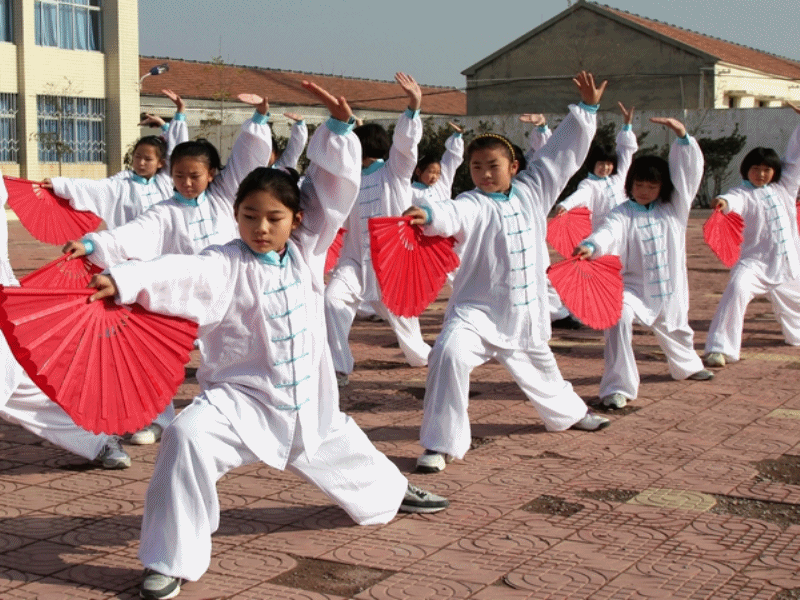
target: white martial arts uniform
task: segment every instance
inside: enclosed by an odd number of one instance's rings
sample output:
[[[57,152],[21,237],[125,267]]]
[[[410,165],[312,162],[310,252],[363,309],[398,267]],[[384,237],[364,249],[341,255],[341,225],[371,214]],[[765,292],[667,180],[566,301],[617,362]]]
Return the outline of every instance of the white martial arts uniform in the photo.
[[[209,245],[224,244],[239,236],[233,212],[233,204],[238,187],[246,175],[256,168],[267,164],[271,150],[271,136],[266,116],[256,112],[252,118],[245,122],[232,150],[226,167],[219,172],[205,191],[193,200],[184,199],[177,192],[168,200],[161,202],[128,223],[112,230],[87,234],[82,241],[87,244],[88,257],[90,261],[105,269],[130,259],[149,260],[165,254],[197,254]],[[175,416],[174,404],[170,403],[154,422],[164,428]]]
[[[286,168],[297,169],[298,163],[304,149],[308,140],[308,129],[304,119],[293,123],[290,132],[289,139],[284,150],[281,155],[272,166],[274,168]]]
[[[455,200],[430,203],[423,206],[431,220],[423,229],[427,235],[455,236],[461,260],[445,316],[445,323],[431,353],[420,438],[421,445],[427,449],[462,459],[471,442],[468,408],[469,375],[475,367],[495,358],[505,365],[538,412],[549,431],[565,430],[585,416],[588,408],[561,375],[548,343],[551,334],[545,272],[549,259],[545,243],[546,217],[559,193],[584,160],[596,127],[595,108],[571,106],[570,111],[548,144],[538,152],[535,160],[515,178],[509,195],[484,193],[477,189],[460,194]]]
[[[779,181],[756,189],[748,180],[719,197],[728,202],[727,212],[732,211],[742,216],[744,222],[743,241],[738,262],[732,267],[730,279],[710,326],[705,349],[706,353],[722,353],[730,362],[739,361],[744,320],[747,305],[755,296],[766,294],[771,303],[787,344],[800,346],[800,238],[798,234],[796,198],[800,181],[800,126],[790,139]]]
[[[418,111],[408,110],[398,118],[388,161],[378,160],[362,171],[362,180],[357,201],[344,227],[347,231],[338,264],[332,272],[325,294],[325,311],[329,342],[336,372],[348,374],[353,370],[354,360],[349,344],[349,334],[360,302],[370,303],[377,314],[391,326],[407,361],[412,366],[419,367],[427,365],[430,347],[422,337],[418,318],[399,317],[391,313],[381,301],[381,294],[372,265],[368,220],[373,217],[400,216],[411,204],[411,177],[417,161],[417,147],[422,135],[422,124]]]
[[[658,199],[645,207],[631,199],[613,209],[599,228],[582,243],[594,248],[593,256],[618,255],[623,266],[624,294],[621,320],[613,327],[605,330],[604,371],[600,386],[600,398],[619,393],[630,399],[636,399],[640,380],[632,344],[632,327],[634,320],[650,328],[666,355],[671,376],[675,379],[683,379],[703,369],[702,361],[693,348],[693,332],[688,323],[689,293],[686,260],[686,229],[691,205],[699,187],[703,171],[703,155],[695,139],[688,136],[673,142],[669,157],[669,165],[674,191],[668,203]]]
[[[52,443],[87,459],[94,459],[98,456],[110,437],[105,434],[94,434],[77,426],[62,408],[46,396],[35,384],[15,359],[4,336],[0,334],[0,363],[4,365],[4,375],[0,392],[0,418],[19,425]],[[14,287],[18,287],[19,283],[13,275],[8,256],[8,228],[4,206],[7,200],[7,192],[0,176],[0,207],[2,211],[0,218],[0,285]]]
[[[138,175],[132,170],[123,171],[111,177],[100,180],[78,179],[55,177],[51,179],[54,193],[59,196],[68,199],[72,208],[93,213],[103,219],[108,229],[114,229],[134,219],[156,204],[173,196],[173,186],[170,174],[169,156],[176,145],[188,140],[188,131],[183,113],[176,113],[166,131],[166,164],[149,180]]]
[[[375,448],[355,422],[338,409],[338,392],[325,333],[323,268],[328,248],[356,198],[360,177],[360,143],[347,124],[332,120],[317,129],[308,148],[311,164],[302,191],[304,211],[303,225],[294,231],[282,258],[275,252],[257,255],[241,240],[210,248],[196,256],[165,255],[150,263],[130,262],[111,268],[123,304],[138,302],[152,311],[183,316],[199,322],[202,359],[197,375],[202,393],[165,429],[146,499],[139,556],[144,566],[181,579],[196,580],[209,568],[212,534],[218,527],[220,509],[215,484],[230,469],[260,460],[277,469],[288,469],[316,485],[360,524],[386,523],[397,513],[408,483],[393,463]]]

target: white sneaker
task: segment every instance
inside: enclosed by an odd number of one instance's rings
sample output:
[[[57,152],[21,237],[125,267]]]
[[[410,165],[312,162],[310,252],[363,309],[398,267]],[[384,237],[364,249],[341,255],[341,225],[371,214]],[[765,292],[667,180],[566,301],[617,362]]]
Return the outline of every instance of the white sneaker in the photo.
[[[697,372],[693,374],[689,375],[687,379],[691,380],[700,381],[711,381],[714,377],[714,373],[706,369]]]
[[[110,436],[98,455],[95,460],[101,463],[102,467],[106,469],[124,469],[131,466],[131,461],[130,456],[126,453],[122,447],[121,440],[118,436]]]
[[[160,440],[163,431],[161,426],[155,423],[151,423],[151,424],[138,431],[132,435],[129,441],[131,444],[138,445],[148,445],[153,444]]]
[[[349,383],[349,378],[347,374],[339,372],[335,372],[335,374],[338,388],[346,387]]]
[[[586,414],[581,420],[573,424],[571,428],[584,431],[596,431],[604,428],[610,426],[610,420],[602,416],[596,414],[588,410]]]
[[[713,352],[706,355],[704,359],[704,362],[707,367],[718,368],[723,368],[726,364],[726,360],[724,354],[717,352]]]
[[[615,393],[610,395],[606,396],[601,399],[602,405],[607,408],[616,409],[621,409],[627,405],[627,398],[623,394],[619,393]]]
[[[434,513],[443,510],[449,506],[449,501],[443,497],[437,495],[417,487],[409,482],[406,491],[398,511],[413,513]]]
[[[424,473],[434,473],[442,471],[445,469],[447,464],[451,463],[454,459],[448,455],[429,450],[427,450],[417,459],[416,466],[416,471]]]
[[[181,579],[159,573],[151,569],[145,569],[145,576],[140,589],[140,597],[149,600],[167,600],[175,597],[180,594]]]

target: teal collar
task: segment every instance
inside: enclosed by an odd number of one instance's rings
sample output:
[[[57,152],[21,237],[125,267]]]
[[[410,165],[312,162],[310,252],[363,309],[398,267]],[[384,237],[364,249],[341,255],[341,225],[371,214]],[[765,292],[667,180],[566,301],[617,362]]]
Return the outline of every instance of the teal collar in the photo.
[[[197,207],[201,203],[205,201],[206,191],[203,192],[198,196],[194,199],[189,199],[184,197],[175,189],[173,196],[173,200],[182,205],[186,206]]]
[[[660,199],[657,199],[647,205],[642,205],[633,199],[629,199],[629,201],[633,206],[634,209],[638,211],[645,212],[653,210]]]
[[[430,187],[421,182],[417,181],[413,182],[412,183],[412,187],[416,189],[424,190],[429,188]]]
[[[767,183],[763,186],[756,186],[753,184],[748,180],[743,180],[743,186],[747,189],[753,190],[754,189],[760,189],[766,187]]]
[[[596,174],[590,172],[587,178],[594,181],[600,181],[608,179],[608,177],[599,177],[595,175]]]
[[[495,201],[500,202],[506,202],[510,200],[512,196],[516,195],[514,184],[512,183],[511,187],[508,194],[506,194],[499,192],[490,193],[488,192],[484,192],[478,188],[476,188],[480,193],[486,196]]]
[[[147,179],[139,175],[133,171],[131,171],[131,179],[135,182],[143,185],[147,185],[153,182],[154,177]]]
[[[382,159],[378,159],[367,167],[362,170],[362,176],[371,174],[382,168],[385,164],[385,161]]]
[[[291,241],[287,241],[286,246],[282,255],[273,250],[265,253],[258,253],[252,250],[246,243],[242,242],[249,252],[261,263],[272,266],[279,266],[283,267],[287,265],[290,259],[290,249]]]

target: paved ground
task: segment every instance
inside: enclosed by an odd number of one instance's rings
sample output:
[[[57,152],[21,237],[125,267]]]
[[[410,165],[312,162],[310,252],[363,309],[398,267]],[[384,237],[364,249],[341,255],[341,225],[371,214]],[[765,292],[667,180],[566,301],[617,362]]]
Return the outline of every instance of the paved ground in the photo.
[[[719,372],[713,383],[672,381],[653,337],[638,329],[635,341],[642,378],[641,397],[623,411],[611,415],[612,427],[598,433],[548,433],[502,366],[492,363],[474,371],[471,407],[474,447],[465,458],[438,475],[413,474],[426,371],[406,367],[386,326],[359,320],[351,336],[358,364],[340,403],[413,482],[449,496],[452,508],[434,516],[401,516],[382,527],[357,527],[314,488],[292,476],[258,464],[232,472],[218,484],[223,511],[209,572],[198,582],[185,585],[181,599],[423,599],[471,598],[480,600],[697,598],[776,599],[800,598],[800,350],[785,346],[768,303],[751,303],[744,339],[744,360]],[[135,597],[142,571],[136,557],[143,498],[157,448],[128,446],[135,463],[129,470],[110,472],[99,469],[10,425],[0,422],[0,599],[87,599]],[[698,351],[727,278],[727,271],[702,244],[700,215],[690,222],[689,249],[692,324]],[[602,365],[602,338],[598,332],[584,330],[555,334],[552,345],[564,374],[589,403],[596,401]],[[12,263],[20,276],[57,256],[57,249],[33,242],[16,222],[10,225]],[[424,335],[433,342],[441,322],[443,302],[437,302],[423,317]],[[198,389],[190,367],[177,404],[184,407]]]

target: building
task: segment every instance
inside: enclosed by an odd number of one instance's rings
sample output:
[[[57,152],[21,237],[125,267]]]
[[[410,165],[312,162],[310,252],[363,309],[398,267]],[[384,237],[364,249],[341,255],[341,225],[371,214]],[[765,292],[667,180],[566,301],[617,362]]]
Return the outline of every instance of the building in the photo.
[[[462,72],[467,78],[467,114],[472,115],[510,114],[526,112],[563,112],[567,104],[576,100],[571,78],[580,70],[587,70],[610,82],[603,104],[615,108],[617,100],[641,110],[778,107],[789,101],[800,101],[800,62],[784,58],[584,0],[578,0],[574,5]]]

